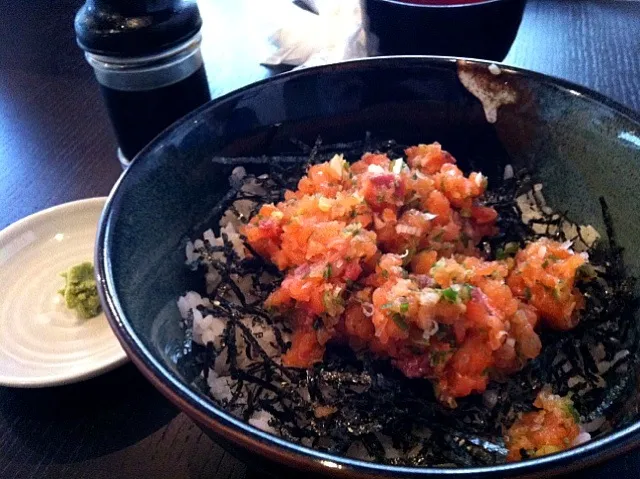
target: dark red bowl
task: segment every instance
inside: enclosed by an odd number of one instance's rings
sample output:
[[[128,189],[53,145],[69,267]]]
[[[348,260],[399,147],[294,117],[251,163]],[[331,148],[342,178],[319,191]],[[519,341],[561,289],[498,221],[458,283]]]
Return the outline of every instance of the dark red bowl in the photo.
[[[454,56],[501,61],[505,58],[516,37],[523,15],[526,0],[364,0],[365,22],[371,38],[371,54],[390,55],[431,55]]]

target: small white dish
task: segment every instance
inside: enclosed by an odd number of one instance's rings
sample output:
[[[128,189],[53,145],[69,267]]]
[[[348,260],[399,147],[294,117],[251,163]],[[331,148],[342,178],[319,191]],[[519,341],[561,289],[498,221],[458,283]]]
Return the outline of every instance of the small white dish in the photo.
[[[125,363],[128,359],[110,328],[104,313],[87,320],[80,319],[74,311],[67,309],[58,291],[66,285],[60,273],[86,260],[92,262],[98,221],[107,198],[92,198],[60,205],[38,212],[11,225],[0,232],[0,385],[19,387],[43,387],[74,383],[96,376]]]

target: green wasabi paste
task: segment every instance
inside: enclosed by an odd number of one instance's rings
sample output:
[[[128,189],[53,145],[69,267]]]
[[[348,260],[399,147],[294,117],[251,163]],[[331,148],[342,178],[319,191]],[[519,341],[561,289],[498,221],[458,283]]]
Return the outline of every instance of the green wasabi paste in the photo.
[[[94,273],[94,268],[91,262],[85,262],[70,268],[60,275],[65,278],[66,286],[58,292],[64,297],[67,308],[76,310],[77,314],[84,319],[90,319],[100,314],[101,310]]]

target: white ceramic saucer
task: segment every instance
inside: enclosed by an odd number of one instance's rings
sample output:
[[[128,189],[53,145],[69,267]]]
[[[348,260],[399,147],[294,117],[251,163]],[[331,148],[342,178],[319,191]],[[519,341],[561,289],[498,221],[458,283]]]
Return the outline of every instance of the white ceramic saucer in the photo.
[[[62,297],[56,292],[65,286],[60,273],[81,262],[92,261],[97,227],[106,198],[93,198],[60,205],[34,214],[17,222],[0,232],[0,385],[20,387],[42,387],[73,383],[101,374],[126,362],[127,358],[110,328],[104,314],[87,320],[79,319],[73,311],[67,309]]]

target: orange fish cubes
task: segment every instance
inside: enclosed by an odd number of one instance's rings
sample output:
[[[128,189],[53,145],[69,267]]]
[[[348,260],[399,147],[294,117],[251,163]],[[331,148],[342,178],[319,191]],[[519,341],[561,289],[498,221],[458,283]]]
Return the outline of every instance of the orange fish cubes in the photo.
[[[489,182],[481,172],[463,173],[452,156],[437,143],[407,148],[404,158],[393,158],[381,153],[367,153],[351,165],[339,154],[329,161],[311,166],[294,191],[286,192],[284,202],[263,205],[242,231],[252,249],[285,273],[285,278],[267,300],[267,306],[274,309],[292,327],[291,347],[282,358],[284,366],[306,368],[321,361],[328,342],[345,342],[358,351],[366,350],[388,359],[408,377],[429,378],[440,401],[455,407],[455,399],[484,391],[491,377],[514,373],[539,354],[542,347],[537,331],[543,325],[557,329],[569,329],[576,325],[583,300],[574,283],[579,268],[587,261],[586,255],[574,253],[568,245],[543,238],[523,246],[510,244],[508,253],[498,260],[487,260],[478,246],[482,240],[497,233],[498,212],[481,201]]]

